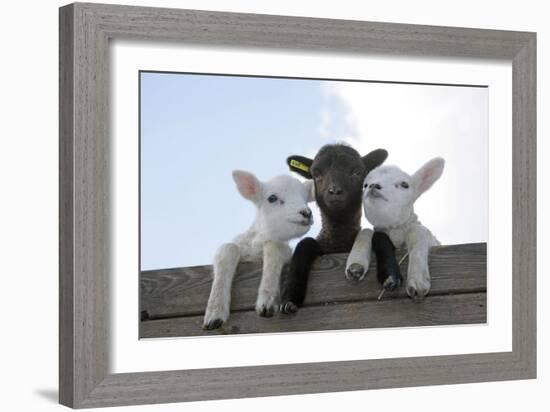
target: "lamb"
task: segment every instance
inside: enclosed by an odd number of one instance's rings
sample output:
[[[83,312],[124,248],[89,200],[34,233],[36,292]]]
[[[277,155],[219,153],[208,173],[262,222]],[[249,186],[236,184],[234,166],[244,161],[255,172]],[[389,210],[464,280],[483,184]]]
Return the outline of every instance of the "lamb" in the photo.
[[[292,252],[287,242],[291,239],[303,236],[313,224],[313,215],[306,203],[313,201],[312,183],[308,182],[303,183],[293,177],[282,175],[261,183],[252,173],[237,170],[233,172],[233,178],[241,195],[246,199],[254,203],[257,209],[255,220],[249,229],[234,238],[232,242],[223,244],[218,250],[214,259],[214,277],[202,327],[207,330],[219,328],[229,319],[232,281],[239,262],[244,261],[263,261],[263,271],[255,307],[259,316],[272,317],[278,305],[280,296],[280,279],[283,266],[290,258]]]
[[[312,264],[317,257],[323,254],[350,252],[356,237],[360,231],[362,187],[363,180],[367,173],[384,162],[388,154],[384,149],[375,150],[362,157],[356,150],[346,144],[330,144],[322,147],[313,159],[302,156],[290,156],[287,160],[290,169],[304,177],[313,181],[316,201],[321,211],[322,228],[316,239],[309,237],[302,239],[296,247],[291,260],[289,275],[283,288],[280,311],[284,314],[291,314],[296,312],[305,299],[309,273]],[[389,248],[394,251],[388,238],[384,243],[383,233],[378,246],[382,249]],[[351,280],[359,280],[358,275],[350,270],[345,276]]]
[[[409,262],[406,285],[406,292],[413,299],[426,297],[430,289],[431,283],[428,261],[428,255],[431,247],[439,245],[438,241],[428,228],[422,225],[414,211],[414,202],[439,179],[443,172],[445,161],[441,158],[434,158],[424,165],[411,176],[395,166],[381,166],[370,172],[364,180],[363,204],[366,219],[374,226],[374,232],[370,229],[364,229],[358,236],[347,261],[347,268],[352,269],[356,272],[366,273],[369,267],[371,244],[382,233],[387,234],[396,248],[406,244]],[[382,283],[384,290],[393,290],[403,282],[399,271],[388,273],[386,267],[398,267],[393,253],[382,253],[373,247],[377,257],[378,271],[378,280]]]

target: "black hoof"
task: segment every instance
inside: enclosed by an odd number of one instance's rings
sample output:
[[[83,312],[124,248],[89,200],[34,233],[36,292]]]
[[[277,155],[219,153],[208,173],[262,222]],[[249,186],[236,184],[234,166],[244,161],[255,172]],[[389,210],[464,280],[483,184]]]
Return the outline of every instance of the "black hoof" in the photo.
[[[215,319],[211,321],[204,325],[203,324],[203,329],[207,330],[211,330],[220,328],[223,325],[224,321],[220,319]]]
[[[392,291],[398,288],[402,283],[402,276],[393,275],[387,277],[383,284],[384,289],[388,291]]]
[[[273,317],[274,313],[275,312],[274,307],[270,306],[271,307],[267,307],[263,306],[258,312],[258,314],[259,316],[268,318]]]
[[[414,288],[411,287],[407,289],[407,293],[410,299],[414,302],[422,302],[425,296],[420,293]]]
[[[365,275],[365,270],[363,266],[357,263],[355,263],[350,265],[350,266],[347,270],[348,279],[353,280],[358,280],[356,281],[362,280]]]
[[[292,302],[290,301],[280,305],[280,312],[284,314],[293,314],[297,312],[298,310],[298,306]]]

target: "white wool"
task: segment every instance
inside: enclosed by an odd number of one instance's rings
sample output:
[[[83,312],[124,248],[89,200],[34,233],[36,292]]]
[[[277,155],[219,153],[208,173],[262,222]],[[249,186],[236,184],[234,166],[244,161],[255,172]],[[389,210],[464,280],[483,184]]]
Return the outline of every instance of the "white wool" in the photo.
[[[266,182],[260,182],[252,173],[241,171],[234,171],[233,176],[239,191],[244,198],[253,202],[256,207],[256,218],[248,229],[234,238],[230,243],[223,244],[218,250],[214,259],[214,278],[204,320],[204,326],[217,319],[225,323],[230,315],[231,285],[238,263],[242,261],[263,261],[263,270],[256,305],[256,312],[275,311],[280,297],[280,279],[282,268],[290,259],[292,253],[287,241],[305,235],[313,222],[307,203],[314,200],[313,186],[311,181],[301,182],[297,179],[286,175],[278,176]],[[310,217],[303,216],[303,212],[308,212]]]
[[[407,292],[411,297],[416,295],[423,297],[428,293],[431,286],[431,281],[428,264],[428,256],[430,248],[440,244],[435,236],[424,226],[419,221],[414,211],[414,202],[437,181],[443,172],[444,162],[443,158],[435,158],[428,162],[412,175],[407,174],[397,167],[385,165],[372,170],[366,177],[364,183],[363,202],[365,217],[373,225],[374,230],[386,233],[397,248],[406,245],[409,256],[409,261],[406,285]],[[360,264],[365,270],[369,267],[371,249],[372,229],[364,229],[358,235],[348,259],[346,273],[352,264]]]

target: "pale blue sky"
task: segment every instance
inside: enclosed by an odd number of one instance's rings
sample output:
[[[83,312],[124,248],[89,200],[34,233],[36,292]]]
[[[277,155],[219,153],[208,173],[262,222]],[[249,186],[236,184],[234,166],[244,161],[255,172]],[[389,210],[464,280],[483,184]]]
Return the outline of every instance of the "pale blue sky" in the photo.
[[[231,176],[232,169],[252,170],[261,180],[289,172],[284,159],[290,154],[311,153],[320,144],[321,86],[319,81],[313,81],[198,75],[147,73],[141,74],[141,247],[142,269],[205,264],[210,263],[217,247],[221,242],[228,241],[251,223],[254,215],[254,206],[238,194]]]
[[[487,186],[487,89],[397,84],[393,85],[305,80],[158,73],[142,72],[141,81],[141,269],[150,269],[210,264],[217,247],[248,227],[254,218],[254,206],[238,194],[231,176],[232,169],[252,170],[262,181],[288,171],[285,160],[290,153],[313,156],[323,144],[346,140],[362,152],[384,146],[391,152],[387,163],[397,164],[410,173],[434,155],[444,156],[447,161],[444,177],[425,197],[433,201],[420,201],[421,219],[436,228],[435,233],[445,244],[487,240]],[[475,168],[476,180],[467,179],[468,198],[461,197],[460,176],[464,175],[462,158],[480,165]],[[320,226],[319,214],[315,212],[316,223],[307,235],[316,236]],[[465,219],[472,222],[471,227],[463,225]]]

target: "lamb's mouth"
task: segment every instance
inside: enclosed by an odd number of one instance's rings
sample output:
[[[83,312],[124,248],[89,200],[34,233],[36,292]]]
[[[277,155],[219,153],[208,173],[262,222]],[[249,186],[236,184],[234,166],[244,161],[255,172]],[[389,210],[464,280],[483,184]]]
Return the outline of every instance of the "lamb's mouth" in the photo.
[[[367,193],[367,197],[369,197],[373,199],[381,199],[385,201],[388,201],[388,199],[384,196],[376,189],[372,188],[374,189],[370,189]]]
[[[306,226],[304,227],[310,226],[313,224],[313,220],[311,219],[307,220],[295,221],[288,221],[291,223],[300,226]]]
[[[330,209],[336,211],[343,209],[347,206],[346,201],[343,199],[326,199],[325,202],[326,206]]]

